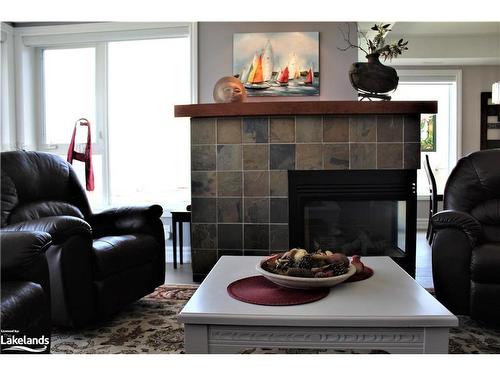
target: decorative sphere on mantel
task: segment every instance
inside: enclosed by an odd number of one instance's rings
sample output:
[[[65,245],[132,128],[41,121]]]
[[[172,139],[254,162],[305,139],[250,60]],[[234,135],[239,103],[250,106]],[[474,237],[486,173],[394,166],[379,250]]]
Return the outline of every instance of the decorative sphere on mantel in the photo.
[[[221,103],[240,102],[244,101],[247,97],[247,93],[245,88],[239,79],[231,76],[226,76],[228,77],[223,77],[217,81],[214,87],[213,95],[215,102]]]

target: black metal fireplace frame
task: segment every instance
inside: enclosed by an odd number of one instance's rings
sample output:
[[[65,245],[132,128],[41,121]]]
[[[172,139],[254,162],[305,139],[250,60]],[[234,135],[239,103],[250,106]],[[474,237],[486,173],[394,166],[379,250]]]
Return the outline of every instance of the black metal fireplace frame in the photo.
[[[296,171],[288,170],[289,204],[289,247],[304,247],[305,242],[304,233],[304,207],[312,201],[325,200],[397,200],[406,202],[406,227],[405,250],[404,256],[393,258],[405,271],[413,277],[415,276],[417,203],[416,182],[416,170],[364,170]]]

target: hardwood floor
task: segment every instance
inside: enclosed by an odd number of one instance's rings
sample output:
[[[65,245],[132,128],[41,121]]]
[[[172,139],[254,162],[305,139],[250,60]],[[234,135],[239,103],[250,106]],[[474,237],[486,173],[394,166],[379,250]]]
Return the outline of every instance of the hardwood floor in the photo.
[[[431,258],[431,249],[425,238],[425,231],[418,231],[417,234],[416,269],[416,281],[425,288],[433,288]],[[176,284],[197,284],[192,281],[191,263],[185,263],[181,265],[178,264],[178,268],[174,269],[172,263],[167,263],[166,268],[166,273],[165,282],[167,285]],[[190,250],[187,246],[184,249],[185,254],[189,254]],[[190,259],[187,255],[186,258]]]

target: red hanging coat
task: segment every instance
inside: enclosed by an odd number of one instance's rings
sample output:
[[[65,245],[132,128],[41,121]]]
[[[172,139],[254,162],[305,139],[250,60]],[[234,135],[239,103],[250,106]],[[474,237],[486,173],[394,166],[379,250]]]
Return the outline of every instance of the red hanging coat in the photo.
[[[72,164],[73,160],[77,160],[85,163],[85,167],[86,187],[87,191],[94,191],[94,177],[92,161],[92,147],[91,134],[90,123],[86,118],[82,118],[77,120],[75,124],[67,155],[67,161]],[[84,153],[78,152],[74,150],[77,125],[87,126],[88,130],[87,137],[87,141]]]

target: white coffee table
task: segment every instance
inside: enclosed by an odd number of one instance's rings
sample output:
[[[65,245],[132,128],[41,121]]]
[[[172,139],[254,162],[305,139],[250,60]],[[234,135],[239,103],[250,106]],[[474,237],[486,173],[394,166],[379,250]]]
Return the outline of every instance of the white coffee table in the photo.
[[[248,348],[285,348],[352,349],[356,350],[377,349],[393,353],[447,353],[449,328],[458,326],[458,319],[388,257],[365,257],[361,260],[374,270],[374,275],[367,280],[334,286],[328,296],[321,300],[307,304],[291,306],[263,306],[241,302],[230,297],[225,287],[233,281],[257,274],[255,266],[261,257],[222,256],[215,266],[177,317],[185,326],[185,349],[187,353],[236,353]]]

